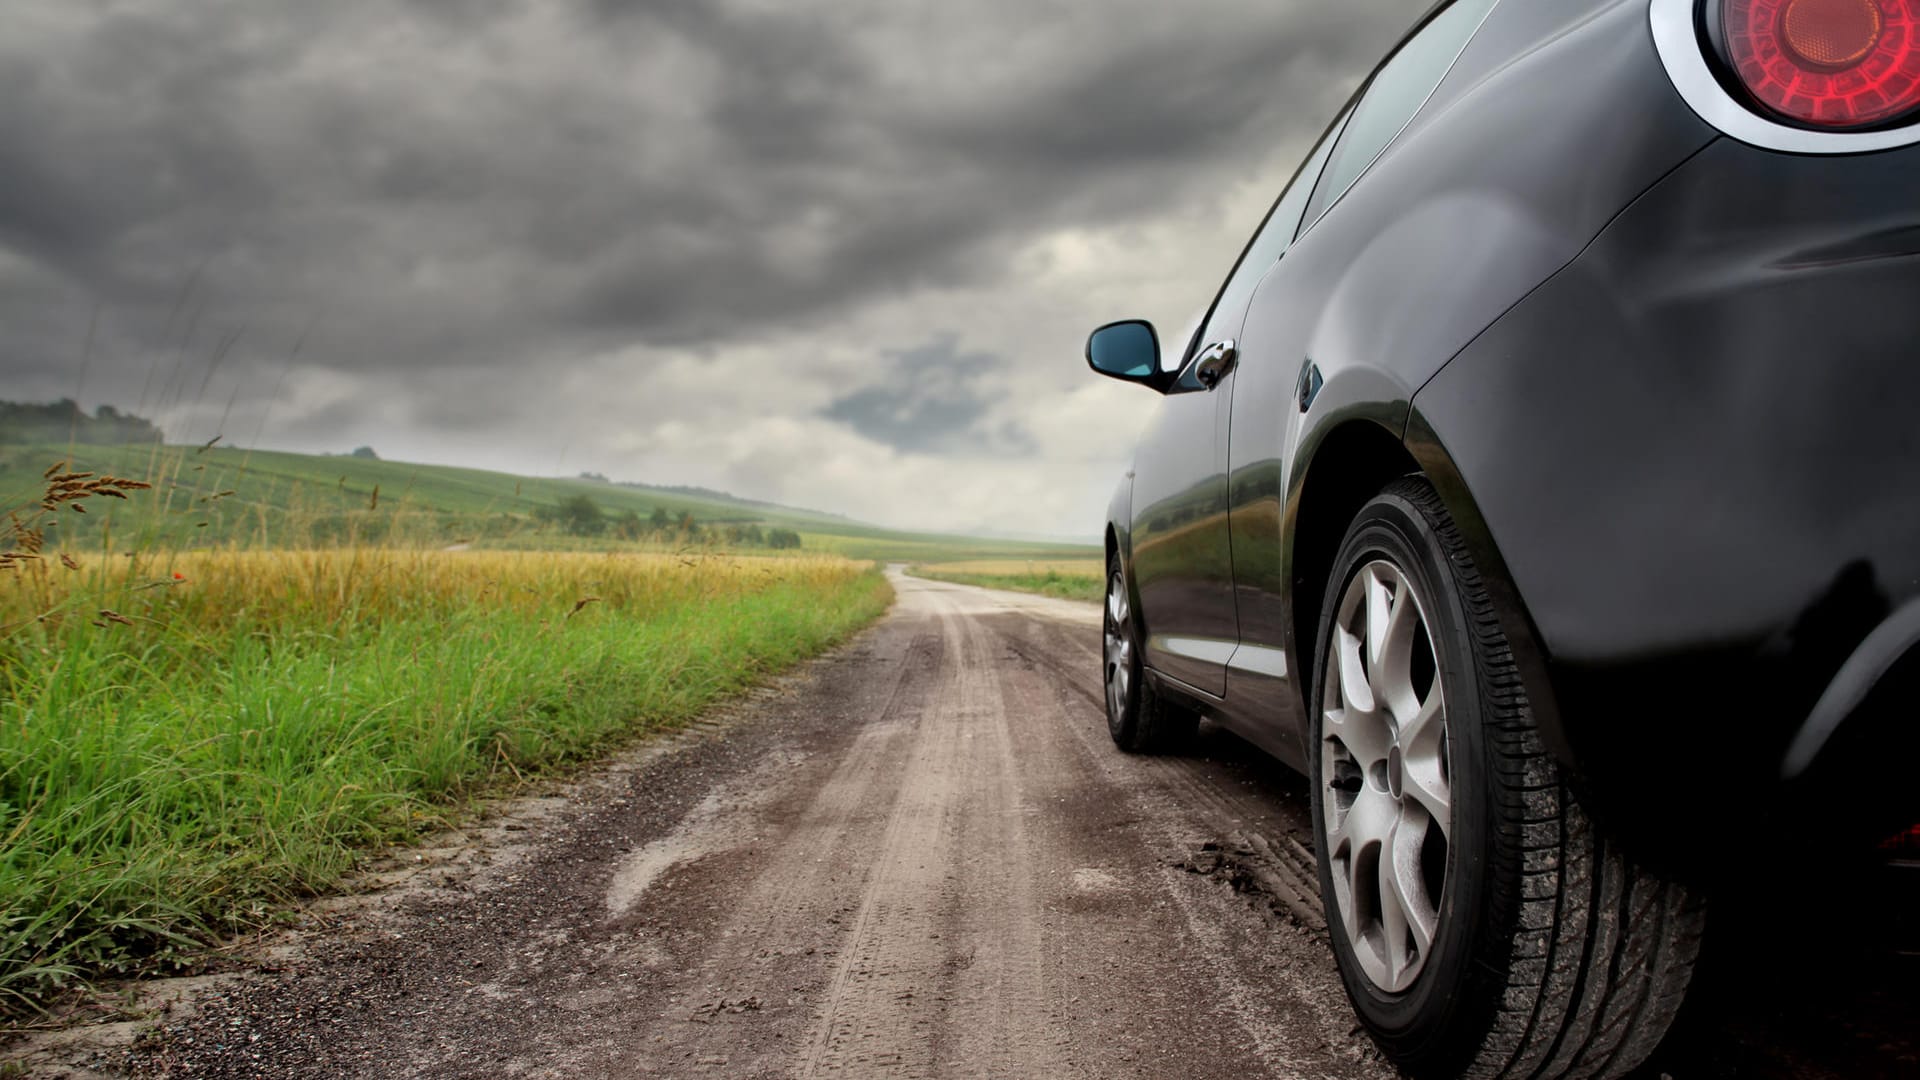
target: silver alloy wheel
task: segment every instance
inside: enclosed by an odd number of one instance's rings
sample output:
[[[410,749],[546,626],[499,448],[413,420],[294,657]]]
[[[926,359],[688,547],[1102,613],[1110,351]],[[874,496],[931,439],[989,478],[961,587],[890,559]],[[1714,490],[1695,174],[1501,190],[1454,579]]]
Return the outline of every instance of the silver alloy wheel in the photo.
[[[1392,563],[1379,558],[1363,566],[1347,585],[1332,629],[1324,675],[1321,763],[1325,833],[1335,902],[1353,954],[1371,983],[1385,992],[1404,992],[1419,976],[1438,933],[1440,904],[1444,894],[1452,816],[1445,694],[1421,599],[1406,575]]]
[[[1131,688],[1131,665],[1133,650],[1130,622],[1130,607],[1122,576],[1116,572],[1110,575],[1104,622],[1105,660],[1105,683],[1110,717],[1117,721],[1124,713]]]

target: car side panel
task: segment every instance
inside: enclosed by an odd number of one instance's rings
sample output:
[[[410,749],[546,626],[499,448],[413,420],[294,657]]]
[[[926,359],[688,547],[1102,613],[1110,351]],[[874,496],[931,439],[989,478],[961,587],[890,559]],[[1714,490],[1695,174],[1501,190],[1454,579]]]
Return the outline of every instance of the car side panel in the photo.
[[[1404,431],[1408,400],[1444,363],[1530,290],[1572,260],[1624,206],[1716,136],[1674,94],[1654,51],[1641,2],[1499,5],[1420,114],[1353,188],[1298,240],[1262,284],[1244,325],[1229,456],[1232,542],[1242,643],[1284,655],[1285,692],[1240,669],[1229,671],[1228,709],[1256,713],[1244,722],[1283,727],[1277,741],[1304,744],[1304,684],[1313,658],[1298,655],[1291,598],[1295,517],[1314,449],[1339,425],[1362,420]],[[1297,393],[1302,370],[1312,366],[1326,384],[1303,414]]]

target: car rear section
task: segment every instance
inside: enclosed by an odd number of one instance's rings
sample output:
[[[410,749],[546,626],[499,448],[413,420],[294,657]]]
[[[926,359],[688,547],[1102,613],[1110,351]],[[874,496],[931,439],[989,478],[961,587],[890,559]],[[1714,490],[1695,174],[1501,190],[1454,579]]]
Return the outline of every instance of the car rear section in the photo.
[[[1529,653],[1524,664],[1544,732],[1601,819],[1657,865],[1679,875],[1710,874],[1727,830],[1796,825],[1816,811],[1829,838],[1881,836],[1917,818],[1909,784],[1876,782],[1891,762],[1911,763],[1920,724],[1911,707],[1920,679],[1920,327],[1920,130],[1872,119],[1859,131],[1814,123],[1837,106],[1817,99],[1786,103],[1799,120],[1720,82],[1692,94],[1719,94],[1747,117],[1637,199],[1575,260],[1526,297],[1416,393],[1408,442],[1488,561],[1510,582],[1505,621]],[[1913,34],[1920,8],[1903,0],[1821,0],[1841,13],[1878,12],[1883,34]],[[1893,90],[1920,98],[1920,40],[1903,37],[1891,63]],[[1685,28],[1703,68],[1716,59],[1705,21],[1733,19],[1716,4]],[[1655,0],[1654,33],[1662,11],[1700,11]]]

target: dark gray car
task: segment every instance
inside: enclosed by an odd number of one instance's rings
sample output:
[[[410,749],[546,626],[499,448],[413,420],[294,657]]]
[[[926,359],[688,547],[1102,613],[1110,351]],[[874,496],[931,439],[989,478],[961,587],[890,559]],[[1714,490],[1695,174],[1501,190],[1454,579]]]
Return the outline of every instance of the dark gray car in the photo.
[[[1818,807],[1821,844],[1865,842],[1914,820],[1912,785],[1866,782],[1885,761],[1911,762],[1920,662],[1920,448],[1911,416],[1920,385],[1920,0],[1454,0],[1431,11],[1343,110],[1281,196],[1191,338],[1164,342],[1143,322],[1104,326],[1088,343],[1091,366],[1165,395],[1108,516],[1107,699],[1114,740],[1133,752],[1172,744],[1205,714],[1310,775],[1324,898],[1339,967],[1359,1015],[1396,1063],[1423,1075],[1619,1076],[1655,1050],[1689,987],[1712,891],[1734,874],[1723,838],[1749,828],[1799,828]]]

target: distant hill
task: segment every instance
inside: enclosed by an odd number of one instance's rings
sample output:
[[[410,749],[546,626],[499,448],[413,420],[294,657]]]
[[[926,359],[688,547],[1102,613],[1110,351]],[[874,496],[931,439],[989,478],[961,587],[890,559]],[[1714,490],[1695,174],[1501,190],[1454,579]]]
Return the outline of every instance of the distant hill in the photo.
[[[110,405],[101,405],[91,416],[70,398],[47,404],[30,404],[0,401],[0,444],[64,443],[69,441],[90,444],[149,444],[161,441],[163,436],[159,428],[148,420],[120,412]]]
[[[823,511],[788,507],[768,501],[750,499],[703,487],[678,485],[660,486],[629,482],[615,482],[620,486],[652,491],[688,496],[750,507],[768,508],[805,514],[816,517],[849,520],[846,515]]]
[[[695,534],[672,537],[676,546],[780,529],[799,533],[803,550],[835,552],[862,559],[944,561],[969,558],[1066,558],[1098,552],[1089,546],[923,533],[867,525],[836,514],[779,506],[697,488],[615,484],[598,479],[526,477],[482,470],[382,460],[374,457],[163,445],[79,445],[69,454],[66,432],[56,438],[0,445],[0,511],[37,503],[45,469],[70,455],[72,468],[151,481],[156,487],[123,504],[91,507],[87,516],[61,515],[55,541],[70,546],[200,545],[233,543],[269,546],[311,546],[363,540],[510,548],[616,547],[657,521],[695,524]],[[608,525],[585,535],[568,527],[583,495]]]

